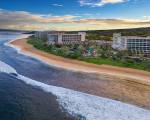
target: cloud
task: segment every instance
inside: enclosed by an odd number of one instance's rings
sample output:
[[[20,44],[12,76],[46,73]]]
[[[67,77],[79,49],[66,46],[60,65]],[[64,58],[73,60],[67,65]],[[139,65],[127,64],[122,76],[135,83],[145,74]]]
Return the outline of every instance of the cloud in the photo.
[[[61,16],[57,16],[49,14],[34,14],[29,12],[23,11],[13,11],[5,10],[1,9],[0,12],[0,28],[17,29],[32,29],[30,30],[35,29],[50,29],[52,25],[53,23],[53,25],[57,23],[64,23],[69,22],[75,19],[78,16],[67,15]]]
[[[150,20],[150,16],[144,16],[142,17],[146,20]]]
[[[53,23],[62,22],[69,21],[75,18],[77,16],[68,15],[60,16],[56,16],[49,14],[43,15],[45,14],[33,14],[29,12],[21,11],[12,11],[4,10],[0,10],[0,21],[3,22],[9,21],[13,23],[14,22],[18,22],[22,23],[27,22],[31,23],[29,22],[40,23],[47,23],[52,22],[50,23],[55,22]]]
[[[76,15],[65,15],[61,16],[48,14],[34,14],[29,12],[23,11],[16,11],[2,10],[1,8],[0,13],[0,28],[14,29],[33,30],[68,30],[72,31],[77,30],[91,30],[110,29],[127,28],[146,27],[150,26],[150,19],[148,19],[148,16],[144,17],[141,19],[125,19],[117,18],[111,19],[103,18],[97,18],[99,19],[94,18],[94,14],[92,17],[89,17],[85,15],[82,15],[85,17],[83,17]]]
[[[130,0],[79,0],[79,2],[81,6],[85,6],[98,7],[103,6],[107,4],[114,4],[121,3],[129,1]]]
[[[52,4],[52,6],[60,7],[64,7],[62,6],[64,5],[60,4],[54,3],[56,4]]]

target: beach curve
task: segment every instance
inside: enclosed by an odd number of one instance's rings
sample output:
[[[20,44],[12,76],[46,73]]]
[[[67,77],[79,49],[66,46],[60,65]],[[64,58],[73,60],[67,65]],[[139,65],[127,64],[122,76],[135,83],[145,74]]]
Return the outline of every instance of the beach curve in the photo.
[[[49,65],[52,66],[64,69],[81,72],[90,73],[94,73],[106,75],[110,75],[115,76],[121,78],[125,78],[132,81],[141,83],[142,84],[150,85],[150,72],[147,72],[142,70],[138,70],[130,68],[124,68],[108,65],[97,65],[89,63],[88,63],[82,61],[74,60],[66,58],[65,58],[51,54],[43,52],[39,50],[38,50],[31,45],[27,43],[27,39],[25,38],[21,39],[14,40],[9,42],[10,45],[16,48],[20,51],[25,54],[33,57],[40,60]]]

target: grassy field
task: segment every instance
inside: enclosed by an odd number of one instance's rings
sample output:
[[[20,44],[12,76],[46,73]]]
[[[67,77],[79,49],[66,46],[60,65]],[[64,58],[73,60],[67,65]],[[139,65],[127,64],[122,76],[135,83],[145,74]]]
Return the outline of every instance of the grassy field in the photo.
[[[64,57],[66,58],[75,59],[88,62],[89,63],[99,64],[99,65],[103,64],[116,66],[123,67],[133,68],[142,70],[149,71],[150,73],[150,60],[144,60],[139,62],[138,60],[138,62],[130,59],[125,59],[121,58],[119,59],[115,59],[115,60],[109,57],[86,57],[82,55],[82,51],[80,47],[79,48],[74,51],[76,52],[69,52],[69,47],[71,46],[58,46],[52,45],[48,46],[43,42],[39,40],[37,40],[33,38],[29,38],[28,41],[28,43],[32,45],[36,48],[45,52],[50,53],[55,55]],[[116,54],[114,57],[118,57]],[[107,53],[109,51],[108,49]]]

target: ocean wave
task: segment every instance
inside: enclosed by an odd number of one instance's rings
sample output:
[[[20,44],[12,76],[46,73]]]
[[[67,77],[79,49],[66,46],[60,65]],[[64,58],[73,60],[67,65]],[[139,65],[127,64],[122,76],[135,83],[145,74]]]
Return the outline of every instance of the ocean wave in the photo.
[[[12,73],[17,74],[16,70],[10,66],[5,63],[1,61],[0,62],[0,72],[9,73],[7,74]]]
[[[23,34],[19,37],[14,38],[16,39],[10,40],[9,41],[4,43],[4,45],[10,47],[14,49],[19,53],[21,54],[21,51],[20,53],[21,49],[11,44],[10,43],[17,40],[18,39],[28,38],[28,37],[32,35],[23,35]]]
[[[117,101],[105,98],[92,95],[76,91],[60,87],[49,85],[46,84],[26,77],[19,74],[17,74],[17,78],[22,81],[29,85],[40,88],[41,89],[46,92],[51,93],[56,96],[57,96],[57,99],[60,105],[61,106],[71,114],[74,115],[79,115],[83,116],[88,120],[149,120],[150,118],[150,111],[145,109],[139,108],[135,106],[127,104]],[[16,73],[16,71],[10,66],[2,62],[0,62],[0,69],[2,66],[1,72],[12,73],[12,72]]]

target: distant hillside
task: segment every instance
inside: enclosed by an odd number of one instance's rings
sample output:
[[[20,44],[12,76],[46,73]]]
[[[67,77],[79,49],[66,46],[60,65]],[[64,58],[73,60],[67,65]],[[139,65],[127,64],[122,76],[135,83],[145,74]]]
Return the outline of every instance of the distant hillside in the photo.
[[[35,32],[36,31],[31,31],[23,30],[19,30],[7,29],[0,29],[0,32],[13,32],[17,33],[30,34],[34,34]]]
[[[26,32],[28,31],[18,30],[6,29],[0,29],[0,32]]]
[[[150,27],[146,28],[140,28],[126,29],[121,29],[107,30],[99,30],[87,31],[87,33],[94,33],[103,35],[107,35],[111,36],[114,34],[112,33],[118,32],[122,33],[124,35],[145,35],[143,36],[148,35],[150,35]]]
[[[129,36],[150,36],[150,27],[146,27],[148,28],[140,28],[126,29],[121,29],[107,30],[98,30],[86,31],[87,33],[87,39],[92,40],[104,39],[105,40],[111,40],[113,35],[113,33],[121,33],[122,35]]]

